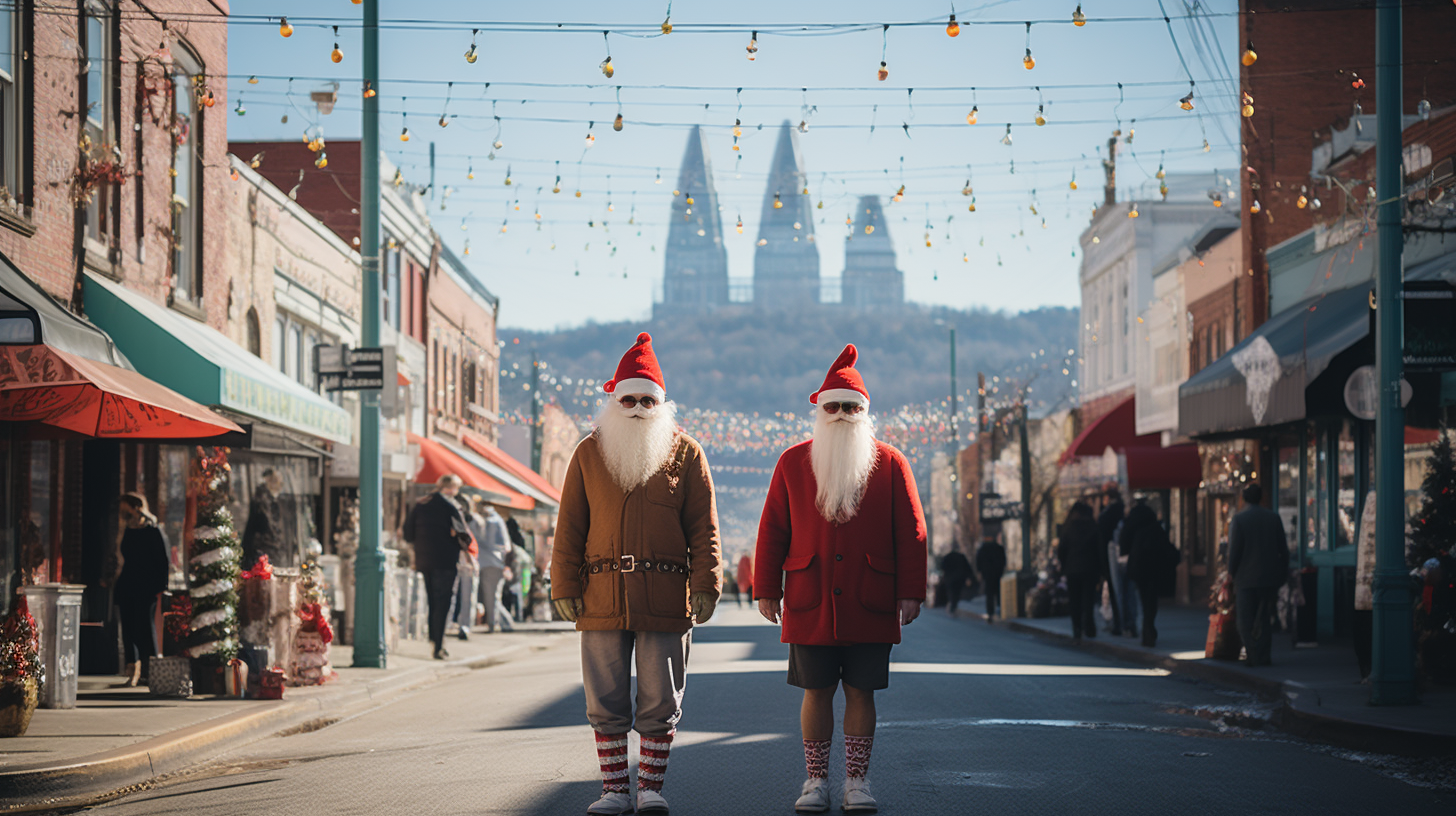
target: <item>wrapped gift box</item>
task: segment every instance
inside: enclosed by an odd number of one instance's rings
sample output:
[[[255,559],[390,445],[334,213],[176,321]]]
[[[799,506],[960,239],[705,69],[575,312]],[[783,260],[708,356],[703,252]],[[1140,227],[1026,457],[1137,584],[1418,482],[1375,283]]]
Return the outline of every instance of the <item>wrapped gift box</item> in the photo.
[[[281,668],[265,668],[260,677],[258,699],[282,699],[284,684],[284,674]]]
[[[193,692],[191,659],[181,656],[170,656],[166,657],[151,657],[149,663],[149,689],[154,695],[176,697],[191,697]]]

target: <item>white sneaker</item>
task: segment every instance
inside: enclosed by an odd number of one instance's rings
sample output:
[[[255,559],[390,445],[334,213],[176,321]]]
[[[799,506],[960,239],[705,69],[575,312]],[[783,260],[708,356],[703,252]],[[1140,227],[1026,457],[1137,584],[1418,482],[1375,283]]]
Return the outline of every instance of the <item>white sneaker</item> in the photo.
[[[588,807],[587,812],[590,816],[620,816],[633,813],[633,804],[630,794],[626,792],[604,792],[601,798]]]
[[[795,804],[795,811],[799,813],[823,813],[828,811],[830,794],[827,779],[819,778],[808,778],[803,785],[802,793]]]
[[[867,777],[850,777],[846,779],[842,809],[846,813],[876,813],[878,809],[877,803],[870,791]]]
[[[645,814],[649,816],[666,816],[669,812],[667,803],[659,791],[639,787],[637,794],[637,810],[639,814]]]

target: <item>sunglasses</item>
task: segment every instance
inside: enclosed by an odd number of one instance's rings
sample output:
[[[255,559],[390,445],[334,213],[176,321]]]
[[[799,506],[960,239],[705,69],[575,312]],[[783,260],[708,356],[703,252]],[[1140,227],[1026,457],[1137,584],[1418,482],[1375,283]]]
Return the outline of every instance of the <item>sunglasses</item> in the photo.
[[[636,397],[632,396],[624,396],[619,400],[619,404],[623,407],[630,410],[640,404],[644,408],[650,410],[658,403],[657,399],[651,396]]]
[[[821,406],[825,412],[832,415],[837,413],[842,410],[847,414],[853,415],[862,411],[865,407],[864,403],[855,401],[845,401],[841,402],[833,402],[823,403]]]

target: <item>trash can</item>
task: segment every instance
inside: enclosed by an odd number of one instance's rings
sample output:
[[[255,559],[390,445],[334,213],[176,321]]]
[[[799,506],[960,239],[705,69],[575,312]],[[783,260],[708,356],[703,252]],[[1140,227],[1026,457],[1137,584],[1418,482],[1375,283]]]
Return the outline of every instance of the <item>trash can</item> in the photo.
[[[76,707],[78,680],[80,609],[84,585],[47,583],[23,587],[32,613],[36,617],[40,650],[39,658],[46,678],[39,702],[40,707],[53,709],[72,708]]]

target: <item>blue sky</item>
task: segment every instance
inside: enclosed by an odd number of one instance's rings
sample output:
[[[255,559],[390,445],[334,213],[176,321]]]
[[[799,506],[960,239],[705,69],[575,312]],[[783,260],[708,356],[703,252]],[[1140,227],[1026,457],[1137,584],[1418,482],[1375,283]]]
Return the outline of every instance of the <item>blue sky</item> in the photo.
[[[667,2],[563,3],[384,2],[381,19],[424,21],[422,26],[389,25],[381,32],[381,117],[384,147],[411,181],[426,182],[430,141],[437,150],[437,189],[452,188],[444,210],[431,209],[436,228],[458,252],[469,238],[473,271],[502,298],[502,325],[535,329],[642,317],[650,311],[654,283],[661,280],[670,196],[690,124],[705,125],[725,224],[743,217],[745,232],[725,234],[731,276],[749,278],[775,126],[785,119],[810,124],[801,138],[815,214],[822,275],[834,278],[842,270],[846,218],[860,194],[893,195],[903,182],[905,199],[886,208],[909,300],[1013,310],[1079,302],[1077,238],[1103,194],[1100,160],[1117,121],[1137,134],[1118,165],[1121,197],[1151,190],[1160,161],[1170,173],[1236,168],[1238,125],[1234,87],[1219,76],[1237,77],[1235,1],[1211,0],[1196,7],[1207,16],[1192,24],[1185,0],[1162,0],[1197,88],[1195,112],[1178,109],[1189,84],[1156,0],[1086,1],[1087,26],[1070,24],[1075,1],[956,2],[960,36],[946,36],[949,2],[673,2],[671,35],[639,36],[662,21]],[[230,139],[298,139],[312,123],[333,140],[359,135],[360,5],[254,1],[234,5],[229,34],[230,111],[241,89],[246,116],[229,115]],[[859,32],[811,35],[759,32],[757,60],[745,58],[749,32],[697,33],[691,23],[727,23],[754,26],[828,22],[874,24]],[[464,59],[473,26],[485,20],[592,23],[591,31],[480,32],[474,65]],[[325,79],[342,84],[334,113],[320,117],[307,97]],[[607,37],[616,75],[608,81],[597,67],[606,53],[601,31],[625,24],[639,30]],[[258,16],[297,14],[291,39]],[[1023,68],[1029,19],[1035,69]],[[739,153],[732,151],[734,119],[744,121]],[[613,133],[619,86],[625,129]],[[330,62],[336,21],[343,62]],[[883,47],[890,77],[876,80]],[[960,191],[970,177],[977,211]],[[973,103],[980,109],[976,126],[964,122]],[[398,141],[406,110],[411,141]],[[1049,125],[1032,124],[1041,103]],[[551,194],[559,160],[562,192]],[[1000,144],[1011,122],[1013,146]],[[589,121],[595,144],[584,149]],[[489,160],[496,137],[505,145]]]

